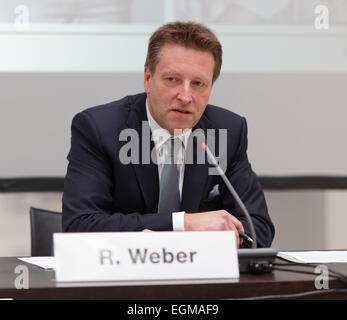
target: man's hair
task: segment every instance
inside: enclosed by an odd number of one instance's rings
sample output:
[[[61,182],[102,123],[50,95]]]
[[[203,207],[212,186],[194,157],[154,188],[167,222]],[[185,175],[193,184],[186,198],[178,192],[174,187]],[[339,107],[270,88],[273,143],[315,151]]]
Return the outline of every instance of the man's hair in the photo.
[[[159,59],[159,54],[162,47],[166,44],[177,44],[186,47],[209,52],[213,54],[215,65],[214,63],[213,82],[217,79],[220,73],[222,62],[222,47],[216,35],[208,28],[202,24],[191,22],[172,22],[162,26],[153,33],[149,41],[146,61],[145,65],[153,75]]]

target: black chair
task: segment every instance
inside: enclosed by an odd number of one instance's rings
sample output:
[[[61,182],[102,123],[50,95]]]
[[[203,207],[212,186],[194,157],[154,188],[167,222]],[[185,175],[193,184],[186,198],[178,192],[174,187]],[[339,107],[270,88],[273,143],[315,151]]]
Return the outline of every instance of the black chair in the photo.
[[[62,232],[62,213],[58,212],[51,211],[30,207],[30,215],[31,237],[31,256],[53,256],[53,233]]]

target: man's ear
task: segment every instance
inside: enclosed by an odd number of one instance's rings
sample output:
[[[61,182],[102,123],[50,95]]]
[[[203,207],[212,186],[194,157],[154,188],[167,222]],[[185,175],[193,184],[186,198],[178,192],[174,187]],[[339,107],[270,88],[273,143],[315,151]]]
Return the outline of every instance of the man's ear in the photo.
[[[151,74],[150,69],[149,71],[148,67],[145,67],[144,72],[144,88],[146,93],[148,94],[150,90]]]

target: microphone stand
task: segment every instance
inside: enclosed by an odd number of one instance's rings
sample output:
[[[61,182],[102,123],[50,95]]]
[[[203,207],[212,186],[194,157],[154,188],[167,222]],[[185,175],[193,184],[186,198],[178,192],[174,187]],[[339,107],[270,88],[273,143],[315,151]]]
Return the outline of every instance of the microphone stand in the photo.
[[[250,227],[251,235],[253,241],[251,249],[238,249],[239,269],[241,273],[245,272],[250,273],[263,273],[272,271],[272,265],[277,255],[278,251],[274,249],[270,248],[257,248],[256,235],[254,225],[247,209],[240,198],[223,171],[219,165],[217,160],[211,152],[206,142],[205,142],[200,145],[206,152],[208,159],[209,157],[210,162],[216,169],[226,185],[228,189],[233,196],[236,201],[244,214]]]

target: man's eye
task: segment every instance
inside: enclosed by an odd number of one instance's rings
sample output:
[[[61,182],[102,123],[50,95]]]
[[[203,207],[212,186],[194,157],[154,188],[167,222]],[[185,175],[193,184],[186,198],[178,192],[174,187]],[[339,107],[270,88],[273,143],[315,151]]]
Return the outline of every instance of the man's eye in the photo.
[[[175,78],[173,77],[169,77],[166,79],[170,82],[174,82]]]
[[[195,81],[194,85],[195,83],[195,87],[196,86],[200,87],[203,86],[203,82],[199,81]]]

